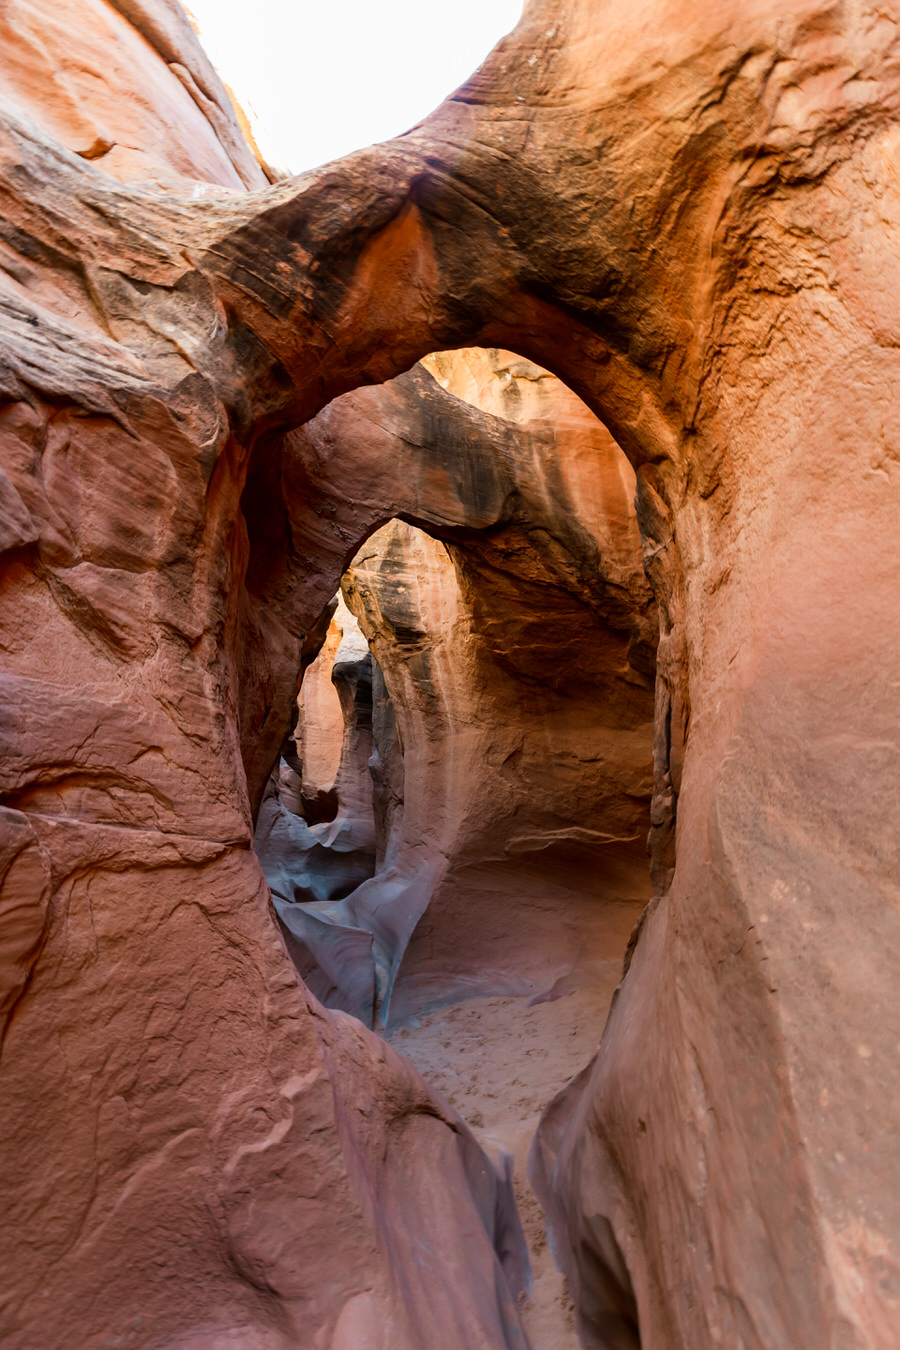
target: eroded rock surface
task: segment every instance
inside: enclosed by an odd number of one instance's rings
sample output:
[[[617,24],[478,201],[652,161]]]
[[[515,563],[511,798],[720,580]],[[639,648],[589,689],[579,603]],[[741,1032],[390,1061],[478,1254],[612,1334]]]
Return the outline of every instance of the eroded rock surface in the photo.
[[[326,1012],[301,986],[277,930],[256,856],[236,708],[241,671],[251,719],[274,662],[282,682],[273,738],[283,726],[302,666],[322,643],[320,612],[296,615],[296,588],[281,592],[286,626],[279,627],[278,589],[250,564],[253,500],[241,511],[248,454],[260,409],[246,405],[244,361],[254,364],[249,333],[226,378],[245,414],[193,366],[187,348],[231,324],[210,289],[177,282],[183,256],[157,293],[135,257],[162,258],[145,232],[159,197],[130,188],[109,218],[103,205],[116,184],[26,129],[4,141],[2,453],[3,790],[0,909],[3,1285],[0,1340],[12,1350],[117,1344],[199,1350],[287,1350],[302,1344],[349,1350],[368,1345],[524,1346],[515,1303],[529,1276],[507,1174],[491,1166],[462,1122],[386,1044],[340,1013]],[[177,6],[132,6],[133,32],[104,6],[69,6],[76,39],[95,42],[90,68],[110,73],[92,112],[132,114],[114,79],[135,80],[144,147],[126,173],[172,183],[172,172],[215,181],[215,159],[228,186],[241,186],[220,150],[216,117],[171,139],[173,75],[141,38],[141,16],[185,26]],[[31,8],[22,20],[18,52],[5,47],[55,132],[59,85],[43,80],[47,61],[67,89],[59,15]],[[249,763],[262,728],[244,720]],[[459,1281],[435,1282],[430,1265],[460,1271]],[[47,43],[35,54],[25,39],[39,27]]]
[[[244,138],[227,92],[199,44],[178,0],[8,0],[0,17],[0,85],[4,98],[10,99],[56,141],[118,179],[201,195],[213,186],[241,191],[265,186],[269,179]]]
[[[371,932],[345,920],[339,902],[375,873],[378,830],[375,785],[370,765],[375,747],[373,723],[373,680],[375,663],[357,622],[340,595],[321,650],[304,675],[298,702],[299,715],[294,735],[285,742],[280,763],[268,785],[256,822],[254,841],[289,953],[310,990],[330,1006],[349,1011],[371,1026],[375,1016],[375,967]]]
[[[634,474],[622,453],[585,405],[548,372],[508,353],[465,351],[430,361],[449,391],[444,395],[422,368],[377,390],[346,395],[291,439],[292,473],[317,484],[315,515],[301,489],[292,487],[294,540],[313,521],[323,554],[322,522],[341,540],[350,511],[377,519],[390,511],[425,522],[433,537],[397,519],[373,533],[346,573],[345,590],[372,645],[394,718],[375,748],[379,769],[402,784],[403,810],[394,810],[375,874],[340,902],[291,890],[288,878],[322,862],[319,852],[285,867],[269,829],[274,800],[265,807],[257,837],[270,881],[278,894],[306,905],[282,913],[330,968],[328,1000],[366,1017],[374,988],[380,1018],[408,1016],[426,1006],[479,992],[545,995],[571,988],[609,964],[618,969],[627,938],[650,893],[647,867],[656,614],[643,571],[633,504]],[[343,477],[382,495],[383,505],[341,492]],[[360,756],[356,773],[370,793],[371,776]],[[332,951],[340,941],[343,977],[337,975]],[[304,833],[282,818],[277,829]]]
[[[895,4],[728,0],[690,9],[678,0],[538,0],[465,88],[409,135],[292,182],[198,200],[123,185],[5,110],[0,128],[4,658],[3,1139],[8,1341],[19,1349],[130,1335],[134,1344],[287,1346],[314,1328],[324,1346],[435,1343],[415,1318],[448,1327],[447,1344],[507,1341],[486,1227],[456,1216],[473,1325],[458,1329],[459,1301],[395,1294],[411,1218],[394,1173],[379,1204],[397,1223],[369,1223],[351,1124],[365,1131],[324,1060],[326,1028],[375,1081],[378,1042],[306,1002],[270,918],[249,827],[285,735],[302,653],[341,573],[391,497],[357,480],[354,505],[293,537],[289,501],[295,450],[281,438],[349,389],[390,379],[431,351],[466,345],[509,348],[555,372],[600,416],[637,469],[640,530],[661,614],[653,811],[656,905],[645,921],[596,1062],[547,1119],[539,1161],[587,1339],[657,1347],[763,1346],[895,1350],[900,1280],[900,1192],[896,1184],[897,1008],[896,588],[884,545],[898,536],[898,12]],[[371,1157],[383,1157],[383,1128],[407,1138],[427,1184],[436,1176],[418,1142],[455,1152],[462,1136],[415,1087],[397,1097],[393,1069],[372,1107]],[[405,460],[424,502],[442,469],[411,443]],[[394,392],[373,392],[372,473]],[[309,1246],[327,1255],[328,1280],[308,1265]]]

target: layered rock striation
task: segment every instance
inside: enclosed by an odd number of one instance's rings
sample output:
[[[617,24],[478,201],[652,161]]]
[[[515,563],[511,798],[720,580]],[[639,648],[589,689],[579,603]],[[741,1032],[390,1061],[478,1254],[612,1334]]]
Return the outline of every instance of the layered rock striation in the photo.
[[[373,422],[377,414],[378,470],[385,507],[431,531],[395,519],[372,534],[346,573],[344,588],[372,645],[389,715],[375,744],[375,774],[387,774],[389,798],[402,792],[403,809],[393,809],[375,875],[341,900],[290,911],[292,922],[333,968],[333,944],[343,940],[343,992],[329,990],[329,999],[365,1018],[407,1017],[427,1006],[480,992],[543,995],[575,986],[598,964],[619,963],[629,933],[650,893],[646,867],[656,616],[643,571],[633,504],[634,474],[618,447],[586,407],[547,372],[509,353],[468,351],[431,361],[451,395],[443,396],[424,370],[392,383],[393,423],[385,418],[386,392],[346,395],[292,439],[292,449],[305,464],[321,464],[327,444],[336,488],[323,517],[341,530],[343,474],[359,484],[371,473]],[[291,899],[279,862],[264,843],[263,861],[275,890]],[[321,495],[328,481],[320,468],[315,477]],[[409,464],[409,446],[418,450],[419,466]]]
[[[178,0],[8,0],[0,17],[0,83],[4,98],[9,99],[53,140],[118,180],[199,196],[220,189],[242,191],[266,186],[272,172],[259,162],[243,134],[228,92],[204,53]]]
[[[369,389],[373,480],[346,484],[339,526],[323,513],[295,534],[292,491],[326,474],[349,389],[390,381],[430,351],[473,345],[511,349],[558,375],[601,419],[634,465],[644,557],[660,610],[652,816],[655,889],[596,1060],[547,1117],[536,1164],[589,1343],[702,1349],[720,1344],[891,1350],[896,1342],[900,1201],[896,1180],[897,729],[895,588],[882,543],[897,535],[898,17],[895,5],[730,0],[699,11],[675,1],[536,0],[473,79],[412,133],[312,174],[244,194],[222,154],[208,199],[115,180],[90,142],[4,108],[0,130],[0,437],[3,452],[0,613],[4,641],[2,1138],[5,1157],[6,1339],[19,1349],[130,1336],[135,1345],[324,1345],[515,1344],[515,1316],[498,1275],[497,1178],[466,1162],[465,1130],[372,1037],[306,998],[272,922],[250,825],[286,733],[300,666],[322,643],[316,625],[361,540],[398,513],[382,486],[381,432],[410,418],[397,387]],[[422,1275],[407,1243],[436,1216],[457,1265],[453,1289]],[[422,439],[403,442],[423,502],[446,476]],[[288,434],[330,405],[308,470]],[[470,527],[452,493],[449,523]]]
[[[248,329],[229,354],[231,320],[212,290],[183,274],[193,202],[226,162],[213,114],[187,144],[173,135],[172,78],[142,39],[142,15],[186,25],[177,6],[134,6],[131,30],[103,7],[83,6],[93,68],[110,72],[102,94],[119,107],[120,55],[139,49],[146,64],[124,70],[155,117],[142,124],[157,186],[120,188],[96,166],[51,143],[35,123],[4,121],[1,304],[3,319],[0,504],[3,741],[0,867],[0,1131],[4,1282],[0,1340],[17,1350],[109,1344],[282,1350],[302,1344],[355,1350],[363,1344],[523,1346],[516,1300],[528,1289],[528,1266],[506,1172],[491,1165],[460,1118],[386,1045],[352,1019],[324,1010],[298,980],[275,924],[253,843],[249,775],[259,739],[283,737],[291,693],[322,641],[329,607],[297,612],[297,566],[267,572],[246,470],[251,447],[265,428],[244,366],[258,349]],[[164,200],[188,225],[180,241],[152,242],[154,212]],[[26,37],[2,58],[17,61],[54,105]],[[197,348],[211,341],[225,361],[213,378],[196,369]],[[38,51],[59,74],[51,16],[28,11],[51,45]],[[274,754],[264,743],[253,791],[259,797]],[[459,1279],[435,1286],[432,1268],[459,1270]],[[138,155],[126,172],[142,179],[148,161]],[[43,124],[63,137],[51,105]],[[222,169],[236,201],[241,179]],[[192,35],[179,65],[198,55]]]

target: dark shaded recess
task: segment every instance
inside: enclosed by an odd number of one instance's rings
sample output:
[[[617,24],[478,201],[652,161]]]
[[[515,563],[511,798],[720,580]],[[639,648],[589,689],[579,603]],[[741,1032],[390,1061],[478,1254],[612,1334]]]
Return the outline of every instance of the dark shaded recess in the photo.
[[[302,818],[310,825],[330,823],[337,817],[340,803],[337,791],[332,788],[325,790],[319,790],[313,794],[301,791],[300,800]]]
[[[229,647],[238,671],[238,709],[242,749],[252,813],[256,817],[268,777],[284,749],[302,673],[322,648],[335,604],[329,601],[310,628],[302,628],[296,599],[304,580],[304,562],[296,554],[283,488],[284,437],[272,431],[260,437],[254,445],[240,501],[240,523],[244,530],[243,582],[232,619]],[[237,563],[240,567],[241,549],[236,549]],[[285,689],[291,692],[286,704]]]
[[[291,562],[292,540],[290,520],[281,485],[282,467],[281,437],[273,433],[259,438],[254,447],[240,501],[240,507],[247,531],[249,554],[244,581],[247,591],[259,600],[266,597],[293,582]]]
[[[288,429],[289,422],[285,413],[294,392],[294,383],[286,368],[269,350],[258,336],[237,314],[233,308],[225,306],[228,328],[228,344],[235,376],[223,390],[224,400],[234,434],[240,439],[247,440],[261,431],[274,429],[283,435]]]
[[[94,310],[95,302],[83,260],[53,243],[52,236],[38,237],[23,229],[0,213],[0,239],[8,245],[11,255],[4,258],[4,269],[26,288],[33,280],[30,270],[16,261],[17,254],[48,274],[72,281],[76,284],[83,302],[89,312]],[[41,324],[37,315],[31,315],[24,320],[36,328]],[[65,246],[66,240],[59,239],[59,244]],[[136,284],[131,278],[130,285]]]
[[[540,530],[517,523],[475,533],[459,531],[446,543],[472,608],[477,630],[497,663],[524,686],[548,688],[561,698],[601,700],[614,699],[622,726],[645,720],[644,690],[655,681],[657,636],[654,602],[649,598],[644,615],[636,617],[633,599],[629,610],[627,598],[594,577],[602,564],[594,545],[592,558],[574,539],[554,540]],[[629,700],[628,683],[634,684],[634,700]],[[631,678],[622,679],[630,667]]]
[[[342,708],[348,716],[352,712],[358,725],[367,728],[371,728],[373,700],[373,657],[369,652],[355,661],[336,661],[332,671],[332,683],[336,688]]]
[[[349,849],[339,841],[335,844],[314,842],[303,854],[303,871],[293,882],[290,895],[280,892],[283,898],[295,904],[341,900],[374,874],[376,861],[375,852],[362,848]],[[352,727],[371,744],[373,731],[373,658],[368,652],[359,659],[335,662],[331,677],[341,704],[345,728]],[[340,779],[336,788],[310,794],[301,792],[299,816],[310,826],[333,822],[338,816],[341,808]],[[302,762],[297,753],[295,741],[289,737],[284,744],[291,746],[289,763],[302,778]],[[300,719],[294,711],[292,718],[296,726]]]
[[[603,1215],[596,1215],[585,1221],[587,1231],[579,1246],[577,1264],[579,1284],[578,1329],[585,1350],[642,1350],[635,1294],[628,1269],[611,1225]]]
[[[518,453],[518,434],[515,426],[493,416],[445,391],[424,367],[418,366],[394,382],[405,397],[404,411],[411,424],[404,428],[402,440],[417,450],[424,471],[432,464],[446,471],[453,481],[459,501],[464,503],[467,517],[475,518],[501,511],[505,514],[514,491],[514,468]],[[441,533],[440,522],[410,521],[431,534]]]
[[[302,775],[302,763],[297,748],[295,737],[299,724],[299,709],[295,698],[290,707],[290,730],[285,737],[281,747],[280,756],[298,776]]]
[[[628,665],[650,683],[654,682],[656,676],[658,637],[658,628],[646,633],[634,632],[630,638],[627,653]]]
[[[303,861],[310,884],[306,885],[301,882],[293,882],[292,895],[282,897],[296,904],[341,900],[374,874],[374,856],[361,850],[343,851],[315,842],[303,855]]]

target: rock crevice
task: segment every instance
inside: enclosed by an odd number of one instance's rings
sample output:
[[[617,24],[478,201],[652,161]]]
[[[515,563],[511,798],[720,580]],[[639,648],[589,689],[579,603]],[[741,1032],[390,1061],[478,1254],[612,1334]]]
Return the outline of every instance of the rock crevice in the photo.
[[[882,542],[897,537],[898,19],[894,4],[725,0],[701,11],[676,1],[536,0],[469,82],[411,133],[307,175],[267,186],[174,3],[18,0],[0,59],[0,409],[3,674],[0,1137],[3,1150],[4,1340],[17,1350],[109,1341],[205,1350],[237,1338],[246,1347],[507,1346],[521,1336],[492,1214],[504,1183],[467,1151],[465,1130],[371,1032],[306,995],[274,925],[251,831],[330,601],[361,543],[394,518],[442,537],[490,667],[530,696],[516,623],[493,623],[519,577],[565,614],[604,615],[596,645],[639,679],[583,680],[584,705],[641,721],[652,645],[612,575],[600,586],[576,521],[521,517],[546,499],[528,476],[559,460],[552,432],[472,407],[414,363],[450,348],[508,349],[552,372],[601,420],[636,472],[644,556],[660,617],[652,821],[655,904],[644,920],[596,1059],[547,1116],[536,1163],[586,1337],[607,1345],[634,1302],[644,1347],[784,1346],[895,1350],[900,1265],[896,1141],[896,594]],[[380,944],[395,1009],[443,997],[436,950],[467,914],[465,888],[438,847],[426,928],[421,894],[385,908],[359,941]],[[419,1279],[409,1246],[438,1232],[455,1287]],[[489,889],[476,819],[453,842]],[[563,699],[550,647],[537,665],[541,700]],[[472,471],[458,483],[441,459],[436,423]],[[514,375],[524,406],[545,381]],[[498,783],[518,750],[500,737]]]

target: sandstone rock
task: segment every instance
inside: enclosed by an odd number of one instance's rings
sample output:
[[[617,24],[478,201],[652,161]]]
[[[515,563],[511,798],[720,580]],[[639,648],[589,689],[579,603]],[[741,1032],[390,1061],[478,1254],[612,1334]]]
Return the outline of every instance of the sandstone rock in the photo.
[[[337,693],[342,714],[343,730],[336,784],[338,811],[332,822],[323,823],[320,832],[322,842],[331,848],[353,849],[370,855],[374,863],[375,829],[372,780],[368,765],[373,749],[373,661],[369,646],[354,616],[340,597],[337,616],[342,624],[342,638],[334,656],[331,679]]]
[[[204,54],[180,5],[173,0],[8,0],[0,17],[0,84],[4,93],[55,140],[122,181],[147,182],[205,193],[210,185],[237,190],[264,186],[269,180],[245,140],[225,88]]]
[[[344,718],[339,695],[332,680],[335,656],[343,638],[343,628],[336,616],[331,619],[324,645],[316,658],[305,672],[297,702],[298,717],[294,739],[300,768],[299,798],[296,812],[312,822],[334,816],[336,806],[336,783],[340,767],[344,729]]]
[[[119,221],[100,225],[113,180],[47,145],[31,127],[17,144],[34,171],[32,205],[9,201],[4,213],[2,457],[4,690],[0,894],[1,1138],[4,1229],[2,1342],[18,1350],[101,1345],[118,1336],[135,1345],[280,1347],[311,1343],[346,1350],[367,1344],[523,1345],[515,1303],[528,1278],[507,1175],[495,1172],[457,1117],[376,1037],[307,996],[285,954],[251,845],[251,816],[235,711],[241,672],[245,719],[255,713],[273,667],[281,680],[264,773],[303,665],[321,644],[319,612],[296,614],[296,586],[281,594],[258,553],[249,567],[247,540],[254,527],[252,482],[244,498],[249,428],[235,438],[224,401],[184,354],[192,324],[176,317],[182,293],[201,333],[228,324],[211,293],[169,291],[170,319],[102,248],[143,228],[159,198],[126,192]],[[80,237],[65,184],[78,180],[95,198]],[[5,183],[28,180],[21,155],[6,141]],[[202,133],[189,173],[211,176]],[[243,723],[251,767],[260,726]],[[460,1274],[435,1288],[430,1263]],[[160,155],[158,178],[185,167]],[[232,388],[244,398],[239,358]]]
[[[395,809],[376,875],[336,905],[290,886],[327,861],[307,840],[296,843],[310,852],[285,867],[270,825],[274,803],[265,808],[256,836],[271,885],[282,898],[307,903],[291,916],[296,935],[307,934],[301,968],[310,977],[309,956],[323,940],[329,1001],[354,1011],[371,1006],[372,983],[378,983],[381,1016],[408,1016],[422,1007],[480,991],[526,993],[536,997],[574,987],[600,964],[619,964],[628,934],[649,894],[646,868],[655,614],[643,571],[633,506],[634,474],[599,421],[549,373],[509,354],[465,352],[430,364],[501,417],[442,393],[422,370],[378,390],[347,395],[292,438],[291,537],[303,548],[304,530],[314,523],[320,557],[331,551],[322,522],[343,539],[351,509],[361,530],[359,497],[348,503],[337,474],[367,490],[369,520],[394,512],[423,521],[444,545],[397,521],[372,535],[348,572],[348,597],[358,611],[384,675],[402,747],[403,813]],[[335,924],[345,927],[343,986],[334,964]],[[351,969],[351,951],[379,974]],[[357,779],[369,789],[371,779],[360,756]],[[305,485],[314,479],[318,493],[315,515]],[[377,479],[372,481],[373,435],[378,446]],[[386,745],[376,745],[380,764],[392,759]],[[473,370],[483,387],[466,389]]]
[[[457,1212],[466,1305],[435,1292],[393,1295],[410,1231],[392,1171],[378,1204],[403,1220],[378,1231],[353,1156],[352,1107],[326,1076],[321,1028],[348,1024],[306,1005],[270,919],[249,828],[286,731],[303,647],[360,540],[397,513],[379,481],[395,392],[374,393],[369,469],[338,518],[289,532],[296,448],[280,438],[350,388],[391,379],[430,351],[467,345],[509,348],[555,372],[599,415],[636,468],[644,554],[661,612],[653,817],[657,903],[645,920],[596,1062],[548,1120],[539,1160],[587,1335],[606,1345],[636,1311],[643,1346],[701,1350],[721,1344],[894,1350],[900,1277],[900,1195],[896,1183],[897,724],[895,583],[881,541],[896,538],[898,16],[894,5],[726,0],[715,6],[538,0],[470,82],[411,134],[289,183],[197,201],[124,186],[4,112],[0,137],[2,465],[27,514],[4,507],[25,534],[3,555],[4,713],[3,803],[12,816],[7,857],[39,854],[48,897],[14,920],[13,992],[3,1049],[4,1233],[11,1345],[99,1344],[124,1327],[138,1345],[210,1346],[216,1335],[274,1347],[304,1336],[358,1345],[374,1324],[399,1345],[505,1343],[486,1228]],[[441,464],[409,443],[401,461],[422,504],[439,488],[447,524],[461,524]],[[395,1133],[453,1154],[461,1134],[416,1098]],[[500,471],[484,478],[482,521],[499,520]],[[328,461],[327,419],[297,480]],[[370,1159],[383,1157],[385,1106],[374,1107]],[[0,912],[20,914],[17,883]]]
[[[407,871],[419,875],[431,849],[432,893],[399,968],[392,1008],[401,1017],[437,1001],[482,991],[540,994],[579,982],[596,962],[616,962],[647,895],[646,833],[651,709],[647,665],[653,663],[654,617],[642,573],[627,461],[594,417],[550,375],[514,358],[465,353],[443,362],[445,369],[479,367],[482,387],[470,395],[514,414],[519,431],[509,466],[513,507],[505,524],[443,546],[398,523],[373,536],[351,568],[350,584],[398,714],[404,751],[406,814],[386,870],[346,902],[358,925],[372,903],[383,926],[386,908],[378,888]],[[529,407],[516,387],[543,385],[540,409]]]

